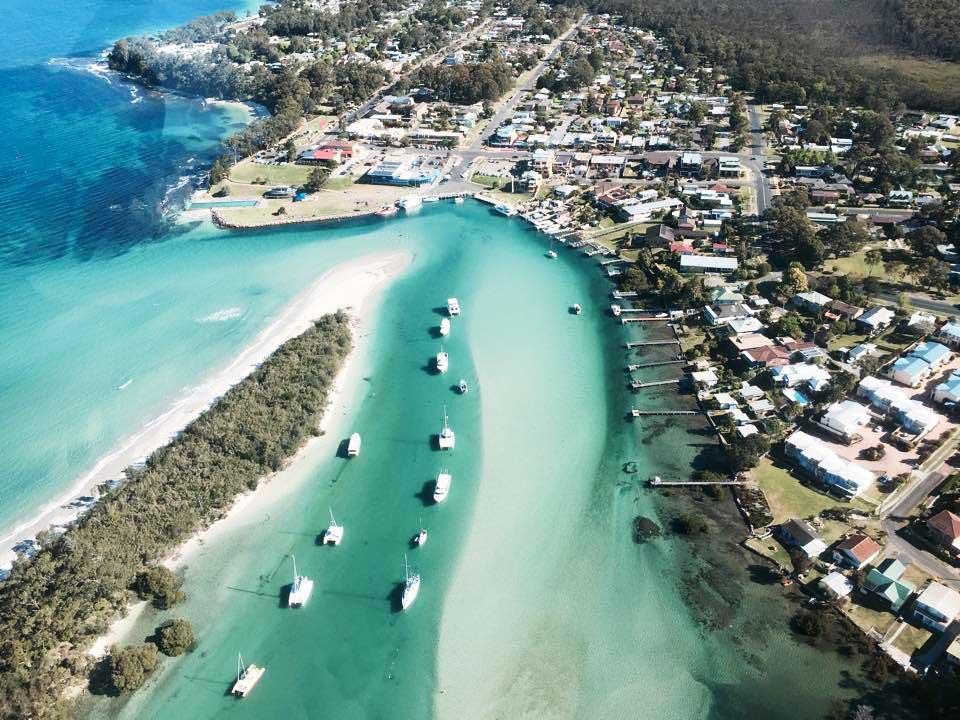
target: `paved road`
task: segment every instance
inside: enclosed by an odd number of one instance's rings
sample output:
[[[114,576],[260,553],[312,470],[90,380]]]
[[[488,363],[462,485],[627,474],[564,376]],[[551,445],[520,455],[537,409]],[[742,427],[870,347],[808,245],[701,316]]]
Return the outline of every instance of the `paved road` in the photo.
[[[753,173],[758,217],[762,216],[771,204],[772,193],[767,179],[763,172],[765,161],[763,151],[766,145],[766,139],[757,105],[748,105],[748,116],[751,130],[750,155],[748,162]]]
[[[553,47],[545,56],[528,74],[525,80],[517,85],[508,99],[501,103],[485,128],[475,139],[468,149],[475,152],[481,150],[486,142],[506,119],[511,115],[524,94],[536,88],[536,83],[559,52],[564,42],[577,31],[588,15],[584,15],[563,34],[554,41]]]
[[[960,314],[960,310],[953,304],[948,302],[933,299],[913,293],[907,292],[910,303],[914,308],[931,311],[937,314],[954,316]],[[882,291],[875,294],[875,298],[884,302],[896,305],[898,301],[899,294],[888,291]]]

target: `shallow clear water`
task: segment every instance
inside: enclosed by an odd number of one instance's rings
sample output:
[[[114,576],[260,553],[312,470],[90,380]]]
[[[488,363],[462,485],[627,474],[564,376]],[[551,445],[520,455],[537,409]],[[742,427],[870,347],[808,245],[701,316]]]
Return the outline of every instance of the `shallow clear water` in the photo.
[[[313,717],[334,713],[341,717],[738,718],[747,707],[792,718],[818,718],[837,688],[841,667],[835,656],[796,645],[786,629],[787,610],[775,593],[743,577],[722,588],[699,567],[706,554],[675,537],[637,548],[629,537],[630,520],[640,511],[667,524],[673,509],[639,486],[653,467],[686,468],[704,438],[694,426],[675,424],[659,430],[627,422],[623,416],[633,400],[624,386],[623,330],[601,313],[609,287],[591,263],[566,250],[554,262],[545,258],[546,243],[515,220],[505,220],[471,203],[433,208],[383,224],[267,234],[332,263],[340,253],[404,247],[416,256],[409,270],[388,289],[354,374],[348,409],[287,476],[288,494],[254,508],[242,523],[208,541],[185,569],[188,603],[171,614],[148,612],[134,635],[144,636],[168,615],[187,616],[198,628],[199,646],[190,656],[166,662],[147,688],[128,701],[93,701],[94,716],[149,717]],[[433,332],[446,296],[457,294],[465,311],[445,343],[452,369],[442,377],[428,372],[428,362],[440,345]],[[252,697],[240,702],[226,696],[239,652],[268,671]],[[282,595],[292,569],[289,554],[317,584],[310,606],[298,612],[282,607]],[[420,597],[411,612],[394,612],[404,552],[424,578]],[[331,505],[347,532],[337,549],[315,546]],[[451,456],[431,448],[446,403],[458,439]],[[424,502],[441,467],[454,474],[451,496],[441,507]],[[364,433],[363,454],[351,462],[335,457],[338,443],[354,429]],[[425,548],[413,550],[407,545],[422,518],[431,535]],[[463,375],[472,386],[467,396],[456,395],[452,386]],[[267,240],[235,234],[238,247]],[[639,473],[628,475],[621,469],[627,461],[638,461]],[[566,312],[574,300],[585,306],[580,318]],[[726,618],[720,628],[704,622],[703,615]],[[726,532],[743,533],[735,519]],[[293,238],[314,238],[301,247]]]

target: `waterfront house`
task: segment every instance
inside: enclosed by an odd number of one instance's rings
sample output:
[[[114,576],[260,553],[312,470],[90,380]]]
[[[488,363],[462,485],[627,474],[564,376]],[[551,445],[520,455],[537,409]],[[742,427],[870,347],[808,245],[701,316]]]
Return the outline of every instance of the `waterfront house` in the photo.
[[[775,532],[781,543],[788,547],[795,547],[799,549],[810,558],[816,558],[828,547],[816,534],[812,527],[804,521],[796,519],[791,519],[776,527]]]
[[[888,558],[869,571],[864,580],[863,589],[867,592],[881,597],[888,601],[892,612],[897,613],[904,604],[915,591],[914,585],[900,580],[906,570],[906,566],[898,560],[893,558]]]
[[[948,322],[940,328],[936,335],[937,339],[950,347],[955,349],[960,348],[960,323],[954,322]]]
[[[943,632],[960,614],[960,594],[953,590],[932,580],[914,601],[914,616],[924,627],[937,632]]]
[[[799,467],[809,475],[849,498],[859,495],[875,481],[875,475],[865,468],[840,457],[819,439],[799,430],[788,436],[784,444],[785,454],[797,463]]]
[[[953,554],[960,554],[960,517],[947,510],[942,510],[929,518],[926,522],[926,526],[932,537],[943,547]]]
[[[833,433],[838,435],[845,441],[849,442],[860,438],[859,430],[870,422],[870,415],[867,408],[857,402],[849,400],[845,400],[841,402],[835,402],[827,408],[819,422],[824,427]]]
[[[834,546],[832,553],[834,561],[840,564],[858,570],[874,560],[881,551],[881,546],[871,538],[862,534],[853,534],[842,540]]]
[[[873,307],[856,318],[856,323],[861,329],[869,334],[875,334],[890,326],[895,317],[894,311],[884,307]]]
[[[846,597],[852,592],[853,586],[849,580],[841,573],[837,571],[833,571],[820,580],[820,585],[824,591],[830,598],[837,599],[841,599]]]

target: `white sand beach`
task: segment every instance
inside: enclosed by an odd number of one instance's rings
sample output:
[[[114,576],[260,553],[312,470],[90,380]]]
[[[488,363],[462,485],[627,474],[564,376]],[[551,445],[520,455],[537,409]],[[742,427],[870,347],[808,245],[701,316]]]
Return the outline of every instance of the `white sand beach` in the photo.
[[[63,495],[45,506],[34,516],[2,532],[0,539],[0,567],[9,567],[16,555],[13,547],[50,527],[71,523],[83,509],[71,505],[78,497],[98,495],[98,486],[112,479],[120,477],[124,469],[144,459],[171,439],[235,384],[239,382],[283,343],[306,330],[316,318],[339,309],[348,310],[355,319],[361,318],[363,303],[372,292],[405,269],[412,258],[407,252],[391,252],[365,256],[339,265],[323,274],[302,293],[231,362],[176,400],[167,411],[121,442],[116,449],[102,458]]]

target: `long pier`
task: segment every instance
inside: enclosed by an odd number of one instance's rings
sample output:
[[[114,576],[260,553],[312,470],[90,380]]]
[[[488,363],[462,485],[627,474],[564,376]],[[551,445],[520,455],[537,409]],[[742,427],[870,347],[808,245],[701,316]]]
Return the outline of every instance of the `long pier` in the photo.
[[[614,264],[619,263],[627,262],[627,260],[622,258],[616,258],[608,260],[603,261],[599,264],[602,266],[606,266]]]
[[[679,345],[681,344],[679,340],[662,340],[658,341],[635,341],[626,343],[626,349],[633,349],[638,347],[653,346]]]
[[[702,481],[690,480],[670,479],[664,480],[658,477],[649,478],[648,483],[651,487],[670,486],[737,486],[745,484],[743,481],[731,480]]]
[[[704,412],[697,410],[646,410],[632,409],[631,412],[632,417],[659,416],[682,416],[705,415]]]
[[[614,299],[629,298],[637,297],[639,293],[635,291],[623,291],[615,290],[612,292],[612,296]]]
[[[679,384],[683,378],[677,378],[675,379],[647,382],[633,381],[630,386],[635,390],[637,390],[652,387],[670,385]]]
[[[670,318],[644,317],[621,317],[621,324],[624,325],[631,323],[644,322],[669,322]],[[654,343],[645,343],[648,344],[656,344]]]

